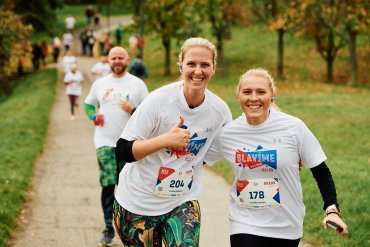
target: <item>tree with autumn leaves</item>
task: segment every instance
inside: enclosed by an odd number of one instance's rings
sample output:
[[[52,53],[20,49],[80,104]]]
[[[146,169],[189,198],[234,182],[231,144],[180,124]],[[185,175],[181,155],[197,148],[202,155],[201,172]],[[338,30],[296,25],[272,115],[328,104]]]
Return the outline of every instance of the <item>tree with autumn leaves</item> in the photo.
[[[296,0],[291,3],[292,12],[292,17],[295,21],[295,31],[300,35],[304,35],[313,38],[316,44],[316,48],[325,61],[327,66],[327,71],[326,82],[333,82],[333,74],[334,62],[339,50],[348,44],[350,57],[351,75],[350,85],[357,85],[357,73],[356,37],[360,32],[365,33],[369,33],[370,29],[370,21],[369,17],[370,5],[369,1],[355,0],[302,0]]]
[[[187,38],[197,36],[202,30],[203,23],[208,20],[211,25],[211,30],[216,39],[216,47],[219,55],[217,63],[221,69],[226,67],[224,55],[224,40],[230,39],[231,35],[231,28],[232,24],[239,16],[242,9],[238,8],[241,1],[221,0],[191,0],[187,1],[173,0],[146,1],[142,0],[144,12],[145,27],[146,31],[154,33],[160,37],[165,51],[165,67],[164,74],[168,76],[171,72],[170,68],[171,62],[171,40],[183,40]],[[134,8],[136,15],[134,19],[138,28],[141,20],[138,14],[140,8],[138,1],[132,0],[131,3]]]
[[[258,0],[251,0],[251,10],[253,14],[257,17],[260,22],[265,23],[269,26],[270,30],[276,31],[278,37],[277,52],[277,78],[281,80],[284,76],[283,70],[284,68],[284,34],[289,31],[291,22],[289,14],[289,0]]]
[[[0,6],[0,90],[8,95],[10,93],[10,89],[7,81],[7,77],[6,68],[8,65],[11,57],[15,54],[14,50],[17,50],[20,57],[24,55],[23,53],[19,54],[19,50],[23,50],[25,53],[28,48],[28,39],[32,32],[32,27],[29,25],[24,25],[20,17],[13,12],[9,9]]]

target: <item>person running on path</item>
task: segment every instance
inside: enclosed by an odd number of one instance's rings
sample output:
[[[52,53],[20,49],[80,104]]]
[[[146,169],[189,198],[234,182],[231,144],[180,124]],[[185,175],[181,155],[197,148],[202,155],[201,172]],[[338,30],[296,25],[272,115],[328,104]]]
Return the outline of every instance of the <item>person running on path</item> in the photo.
[[[82,88],[81,83],[83,82],[84,78],[82,73],[78,70],[77,69],[77,64],[73,62],[70,66],[70,70],[66,73],[64,78],[64,82],[67,86],[66,87],[66,93],[69,99],[70,105],[70,120],[74,120],[76,115],[76,109],[78,106],[78,101],[79,97],[82,93]]]
[[[129,66],[129,72],[134,75],[145,81],[148,77],[148,72],[147,68],[142,59],[142,57],[140,53],[132,62]]]
[[[67,51],[65,56],[63,56],[62,61],[62,65],[65,73],[69,72],[71,68],[70,68],[72,64],[76,64],[77,62],[76,57],[71,54],[73,53],[69,50],[70,51]]]
[[[179,57],[179,67],[183,80],[164,86],[151,93],[135,112],[130,119],[117,143],[116,156],[118,162],[127,162],[120,174],[118,188],[115,194],[114,215],[116,230],[125,246],[161,246],[162,239],[166,246],[199,246],[201,215],[198,199],[200,191],[202,164],[204,156],[218,129],[227,122],[231,120],[231,113],[226,103],[206,88],[215,71],[217,54],[215,46],[207,40],[202,38],[190,38],[183,44]]]
[[[66,31],[67,29],[67,31],[72,33],[76,22],[76,20],[72,15],[68,15],[65,19]]]
[[[114,236],[114,230],[112,222],[112,208],[114,200],[114,190],[117,183],[118,173],[124,163],[116,164],[115,151],[116,143],[125,126],[131,115],[148,94],[148,89],[143,81],[127,72],[127,67],[130,61],[129,55],[125,49],[121,47],[114,47],[109,51],[108,58],[112,73],[105,77],[99,79],[94,82],[85,101],[85,112],[90,119],[94,121],[95,126],[94,141],[97,154],[100,173],[100,183],[102,187],[101,198],[101,202],[104,216],[105,228],[103,232],[103,236],[100,242],[103,245],[110,245]],[[98,106],[99,110],[95,110]]]
[[[297,246],[303,234],[303,222],[305,211],[300,180],[300,163],[310,169],[317,183],[324,201],[324,209],[327,215],[323,221],[325,229],[327,221],[331,220],[343,228],[339,234],[343,236],[347,234],[348,230],[346,225],[339,216],[340,212],[337,200],[335,185],[329,169],[325,163],[326,157],[317,139],[301,120],[278,110],[275,103],[276,88],[273,79],[265,69],[251,69],[241,76],[237,90],[239,104],[244,113],[232,122],[223,127],[215,139],[205,158],[206,164],[212,164],[224,157],[231,165],[235,179],[230,191],[229,215],[231,227],[230,243],[232,247],[258,246],[262,247],[279,246]]]
[[[63,41],[64,51],[65,53],[71,49],[73,41],[73,36],[71,32],[67,32],[63,34],[62,39],[63,37]]]
[[[56,64],[58,61],[58,60],[60,52],[61,42],[58,36],[55,36],[53,39],[52,47],[53,51],[52,53],[53,55],[53,60]]]
[[[108,64],[108,59],[106,55],[101,55],[100,57],[100,61],[93,65],[92,69],[91,67],[91,72],[95,77],[97,79],[107,76],[110,72],[111,74],[111,69],[109,63]]]

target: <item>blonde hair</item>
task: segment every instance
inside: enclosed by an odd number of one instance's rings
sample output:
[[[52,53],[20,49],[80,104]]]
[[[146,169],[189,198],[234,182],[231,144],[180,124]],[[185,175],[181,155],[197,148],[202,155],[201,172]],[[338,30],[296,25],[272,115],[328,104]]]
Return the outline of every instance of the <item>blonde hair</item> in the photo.
[[[207,49],[212,53],[213,57],[213,64],[216,65],[217,56],[217,52],[216,47],[208,40],[203,38],[197,37],[193,37],[195,38],[190,38],[186,40],[182,46],[180,51],[178,64],[180,65],[182,62],[184,58],[186,52],[189,48],[198,46],[203,47]]]
[[[254,69],[250,69],[241,76],[238,83],[236,91],[237,95],[239,94],[241,83],[245,80],[250,76],[260,77],[265,79],[268,81],[270,89],[271,89],[274,99],[271,105],[273,107],[278,110],[280,110],[280,108],[276,105],[276,101],[275,99],[277,88],[272,76],[270,75],[268,71],[262,68],[252,68]]]

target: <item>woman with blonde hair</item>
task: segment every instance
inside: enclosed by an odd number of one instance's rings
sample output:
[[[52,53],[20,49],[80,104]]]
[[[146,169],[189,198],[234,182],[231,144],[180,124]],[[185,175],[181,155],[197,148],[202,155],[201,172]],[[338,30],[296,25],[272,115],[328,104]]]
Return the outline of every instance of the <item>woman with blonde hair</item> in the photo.
[[[135,112],[130,119],[117,143],[116,156],[118,162],[128,162],[120,172],[118,188],[115,195],[114,214],[116,229],[122,241],[125,246],[161,246],[162,239],[166,246],[199,246],[201,215],[198,199],[200,193],[202,164],[204,156],[217,132],[223,125],[231,120],[231,113],[225,102],[206,88],[215,71],[217,54],[215,46],[207,40],[202,38],[190,38],[182,45],[178,64],[182,80],[164,86],[151,93]]]
[[[337,225],[338,233],[343,236],[348,233],[346,224],[341,220],[339,206],[337,201],[335,185],[329,169],[325,163],[326,157],[317,139],[302,121],[295,117],[279,111],[275,103],[276,99],[276,87],[273,79],[267,71],[259,68],[249,70],[241,76],[237,89],[238,100],[243,113],[240,117],[223,127],[216,137],[205,158],[206,164],[212,164],[224,157],[232,167],[235,179],[230,191],[230,198],[229,215],[231,227],[230,243],[232,247],[261,246],[259,247],[280,246],[292,247],[298,245],[303,233],[303,222],[305,211],[300,180],[300,163],[310,169],[316,180],[324,201],[324,209],[327,215],[323,221],[325,229],[330,219],[332,225]]]

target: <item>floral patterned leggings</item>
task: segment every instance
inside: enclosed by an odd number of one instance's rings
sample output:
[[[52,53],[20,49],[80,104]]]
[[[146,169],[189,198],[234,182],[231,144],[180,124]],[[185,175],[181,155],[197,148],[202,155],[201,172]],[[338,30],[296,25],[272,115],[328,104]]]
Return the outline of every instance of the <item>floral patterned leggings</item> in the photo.
[[[163,241],[166,247],[198,247],[199,245],[200,228],[201,216],[199,202],[194,200],[194,201],[185,202],[168,213],[157,216],[144,216],[135,214],[128,211],[123,208],[115,200],[113,211],[114,223],[116,227],[116,230],[124,245],[130,247],[161,247]]]

